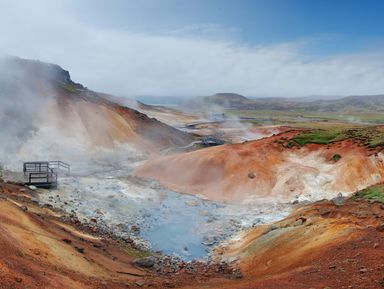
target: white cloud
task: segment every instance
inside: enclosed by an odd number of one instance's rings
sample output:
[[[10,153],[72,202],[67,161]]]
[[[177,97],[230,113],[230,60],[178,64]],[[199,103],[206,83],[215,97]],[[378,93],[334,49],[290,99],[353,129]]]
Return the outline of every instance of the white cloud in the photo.
[[[101,29],[84,21],[74,13],[76,2],[52,1],[41,1],[3,1],[0,5],[0,46],[4,53],[56,63],[71,71],[73,79],[95,90],[130,96],[139,95],[178,95],[183,96],[202,95],[226,91],[235,92],[253,96],[280,96],[325,95],[375,94],[384,93],[384,53],[363,53],[352,55],[336,55],[332,57],[320,58],[302,53],[304,43],[287,43],[275,45],[266,45],[250,46],[234,40],[216,40],[202,34],[196,38],[188,31],[199,30],[201,26],[176,29],[176,33],[153,35],[123,30]],[[219,29],[214,26],[202,26],[209,30]]]

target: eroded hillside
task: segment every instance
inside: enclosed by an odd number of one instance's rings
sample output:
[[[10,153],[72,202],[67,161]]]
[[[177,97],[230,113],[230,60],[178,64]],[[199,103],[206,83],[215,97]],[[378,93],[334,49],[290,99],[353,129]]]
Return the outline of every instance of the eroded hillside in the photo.
[[[308,288],[382,288],[384,284],[384,222],[384,185],[378,185],[359,192],[349,199],[338,197],[330,201],[321,201],[303,206],[299,205],[291,215],[280,221],[268,225],[258,226],[234,236],[215,250],[213,261],[208,264],[200,263],[169,262],[170,258],[155,257],[156,266],[141,258],[152,254],[135,249],[129,240],[120,239],[99,228],[96,222],[81,224],[75,215],[68,215],[46,206],[41,207],[33,198],[36,193],[18,185],[0,182],[0,248],[0,264],[1,288],[161,288],[225,288],[248,289],[252,288],[269,289],[282,287],[295,289]]]
[[[185,145],[191,142],[190,136],[130,108],[121,106],[71,80],[69,73],[58,66],[37,61],[32,61],[15,58],[2,59],[2,67],[0,75],[1,110],[0,119],[3,128],[1,134],[5,140],[2,155],[24,160],[26,157],[36,159],[49,158],[53,159],[71,157],[70,161],[86,158],[87,154],[94,153],[89,158],[95,158],[110,148],[125,150],[127,158],[138,155],[156,153],[166,148]],[[12,161],[3,159],[4,163],[8,164]]]
[[[206,282],[210,278],[225,280],[233,278],[239,272],[226,265],[220,264],[195,262],[189,263],[162,256],[157,253],[140,250],[134,246],[132,239],[118,237],[100,224],[95,219],[86,223],[81,223],[75,213],[67,214],[50,206],[39,204],[36,200],[36,192],[16,184],[6,183],[0,180],[0,289],[16,288],[20,289],[29,288],[34,289],[45,288],[49,289],[58,288],[90,289],[111,288],[178,288],[186,285]]]
[[[371,147],[363,139],[346,137],[327,143],[315,143],[311,142],[301,145],[293,140],[302,132],[293,130],[264,139],[237,144],[220,146],[192,152],[159,157],[149,161],[137,169],[136,174],[140,176],[155,179],[165,186],[181,192],[197,195],[210,200],[235,202],[244,202],[268,200],[292,201],[296,198],[303,200],[316,200],[326,197],[333,197],[340,192],[348,194],[383,180],[384,172],[384,156],[381,150],[381,146]]]
[[[235,282],[220,280],[212,280],[203,286],[190,286],[184,288],[234,288],[241,289],[258,288],[262,289],[281,288],[303,289],[308,288],[363,288],[376,289],[384,287],[384,222],[383,186],[379,185],[360,192],[349,199],[338,197],[330,201],[320,201],[313,204],[298,207],[289,217],[270,225],[257,227],[232,238],[229,242],[216,250],[217,261],[230,261],[239,266],[244,278]]]

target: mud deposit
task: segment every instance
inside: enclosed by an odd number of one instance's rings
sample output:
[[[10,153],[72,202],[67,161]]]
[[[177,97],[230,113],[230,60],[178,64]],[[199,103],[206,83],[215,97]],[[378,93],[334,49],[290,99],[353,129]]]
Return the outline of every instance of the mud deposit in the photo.
[[[285,217],[290,211],[290,207],[286,204],[232,205],[207,201],[195,197],[166,190],[153,183],[149,183],[135,178],[123,177],[127,172],[119,170],[107,173],[99,173],[89,176],[74,176],[61,178],[58,190],[46,191],[40,195],[40,201],[62,209],[69,213],[76,214],[82,221],[96,223],[100,226],[107,226],[119,236],[132,238],[139,247],[156,251],[169,255],[176,256],[188,261],[196,259],[208,259],[212,248],[220,242],[241,230],[257,225],[272,222]]]

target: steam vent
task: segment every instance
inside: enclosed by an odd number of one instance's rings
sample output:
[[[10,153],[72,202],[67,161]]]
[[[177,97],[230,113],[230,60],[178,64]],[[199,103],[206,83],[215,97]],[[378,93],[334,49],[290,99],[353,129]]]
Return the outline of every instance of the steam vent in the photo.
[[[384,289],[384,0],[194,0],[65,1],[39,0],[0,0],[0,289]]]

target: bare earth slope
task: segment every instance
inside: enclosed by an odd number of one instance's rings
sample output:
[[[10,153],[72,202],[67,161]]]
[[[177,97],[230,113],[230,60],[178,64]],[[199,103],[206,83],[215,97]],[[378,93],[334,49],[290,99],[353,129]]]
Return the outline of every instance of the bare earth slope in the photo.
[[[3,182],[0,178],[0,289],[63,289],[150,288],[178,288],[190,284],[196,284],[205,282],[210,278],[224,280],[232,275],[232,269],[227,266],[194,262],[187,264],[180,261],[176,264],[165,260],[171,259],[156,259],[160,270],[153,268],[145,268],[138,266],[135,260],[152,254],[134,248],[129,239],[116,237],[95,223],[81,224],[75,215],[69,215],[46,206],[41,207],[33,199],[35,193],[24,187]]]
[[[61,215],[46,208],[41,208],[30,202],[30,192],[20,187],[1,183],[0,188],[0,278],[0,288],[103,288],[103,280],[110,280],[115,279],[115,283],[110,283],[109,288],[122,288],[126,282],[133,282],[147,273],[134,267],[131,262],[135,257],[127,255],[123,249],[123,245],[111,239],[93,236],[76,228],[76,224],[71,225],[64,223],[59,217]]]
[[[290,201],[297,196],[309,200],[335,196],[339,192],[350,193],[381,181],[384,175],[383,153],[371,150],[350,139],[326,145],[311,144],[300,148],[287,148],[279,142],[283,139],[288,139],[296,135],[298,131],[290,131],[271,137],[240,144],[219,146],[192,152],[158,157],[147,162],[137,169],[136,174],[140,176],[155,179],[165,186],[180,192],[197,195],[212,200],[234,202],[245,202],[269,199]],[[332,159],[335,154],[341,155],[341,159],[336,162]]]
[[[337,205],[329,201],[322,201],[299,208],[285,219],[268,226],[262,226],[245,232],[234,238],[221,248],[216,250],[218,260],[234,260],[243,273],[243,279],[235,282],[219,280],[212,280],[202,286],[188,286],[184,288],[206,288],[269,289],[280,288],[297,289],[320,288],[354,288],[375,289],[384,288],[384,208],[382,203],[365,201],[352,198]]]
[[[177,109],[163,106],[159,105],[149,105],[132,99],[105,94],[101,94],[102,97],[120,105],[127,107],[132,108],[141,112],[152,118],[155,118],[163,123],[174,127],[183,126],[189,123],[197,122],[201,117],[195,115],[189,114]]]
[[[1,155],[19,155],[36,159],[46,159],[45,154],[49,152],[52,158],[65,158],[66,152],[70,155],[84,155],[93,150],[97,150],[126,147],[131,147],[132,153],[142,153],[147,154],[156,153],[166,148],[186,145],[192,141],[189,135],[149,117],[131,108],[124,107],[104,98],[102,94],[96,93],[72,81],[68,72],[56,65],[15,58],[1,60],[0,79],[0,123],[2,127],[0,135],[5,140],[2,147]],[[39,156],[38,149],[43,150]]]
[[[145,270],[135,266],[133,260],[144,253],[131,248],[129,243],[112,237],[79,223],[75,217],[66,217],[59,212],[39,207],[31,198],[34,193],[23,187],[0,182],[0,288],[32,288],[88,288],[186,288],[265,289],[280,288],[297,289],[320,288],[354,288],[375,289],[384,288],[384,204],[378,200],[384,201],[384,184],[379,189],[367,190],[368,200],[363,197],[330,201],[322,201],[297,208],[292,214],[285,219],[270,225],[259,226],[234,237],[215,250],[215,262],[231,262],[234,268],[240,268],[242,273],[233,275],[224,272],[237,272],[226,269],[221,263],[204,266],[197,263],[178,265],[175,272],[172,265],[163,266],[161,274],[152,269]]]

